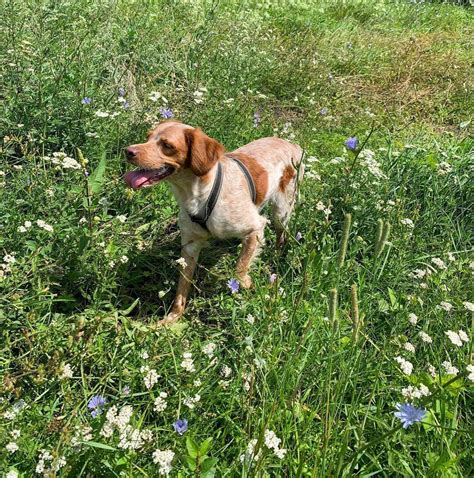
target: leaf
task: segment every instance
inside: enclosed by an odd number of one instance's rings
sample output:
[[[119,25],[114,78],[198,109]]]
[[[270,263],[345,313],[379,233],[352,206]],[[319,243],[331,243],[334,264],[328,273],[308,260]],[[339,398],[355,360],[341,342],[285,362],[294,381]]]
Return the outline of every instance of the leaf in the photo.
[[[187,324],[184,322],[186,321],[178,321],[168,326],[168,330],[172,332],[176,335],[180,336],[187,327]]]
[[[199,450],[198,446],[191,436],[187,436],[186,441],[186,445],[189,456],[195,459],[198,455],[199,454]]]
[[[186,455],[185,460],[190,470],[193,471],[196,469],[196,460],[189,456],[187,456]]]
[[[81,255],[88,246],[90,242],[90,239],[88,235],[84,234],[80,236],[78,247],[78,254]]]
[[[429,431],[434,430],[434,426],[436,425],[436,421],[433,413],[430,409],[421,422],[423,427],[426,431]]]
[[[98,194],[102,187],[105,179],[106,163],[106,155],[105,151],[104,151],[98,165],[95,169],[90,175],[88,179],[88,184],[89,190],[91,194]]]
[[[213,467],[217,464],[218,460],[217,458],[207,458],[202,464],[201,468],[201,472],[204,474],[210,472]]]
[[[397,309],[398,307],[398,305],[396,295],[394,291],[390,288],[388,288],[388,292],[392,309]]]
[[[470,125],[470,124],[472,120],[467,120],[465,121],[464,121],[459,124],[459,128],[462,129],[463,129]]]
[[[101,443],[93,441],[85,441],[81,443],[83,444],[94,448],[98,448],[111,451],[117,451],[117,449],[108,445]]]
[[[213,439],[214,438],[210,437],[209,438],[202,442],[199,448],[199,454],[200,456],[204,456],[206,454],[210,447]]]
[[[126,316],[130,314],[134,309],[138,303],[139,302],[139,298],[137,298],[128,308],[120,312],[120,313],[122,316]]]

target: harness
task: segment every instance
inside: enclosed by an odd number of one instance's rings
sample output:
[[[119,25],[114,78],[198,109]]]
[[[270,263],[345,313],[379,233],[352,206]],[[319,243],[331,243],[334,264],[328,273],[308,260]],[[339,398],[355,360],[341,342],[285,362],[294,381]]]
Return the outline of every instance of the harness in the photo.
[[[217,162],[217,170],[211,192],[207,200],[196,215],[189,215],[190,219],[208,231],[206,223],[212,213],[218,199],[222,187],[223,179],[223,174],[221,162]],[[243,162],[236,158],[231,156],[226,156],[237,163],[244,175],[248,184],[252,200],[255,205],[256,201],[257,193],[254,181],[247,167],[243,163]]]

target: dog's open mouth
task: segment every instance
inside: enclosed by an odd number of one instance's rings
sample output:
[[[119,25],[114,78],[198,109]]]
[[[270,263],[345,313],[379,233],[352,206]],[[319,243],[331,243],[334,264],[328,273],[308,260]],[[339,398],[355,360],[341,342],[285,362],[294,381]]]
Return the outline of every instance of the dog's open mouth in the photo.
[[[130,188],[137,189],[150,186],[164,179],[172,174],[175,170],[172,166],[164,165],[158,169],[150,170],[139,170],[127,172],[123,177]]]

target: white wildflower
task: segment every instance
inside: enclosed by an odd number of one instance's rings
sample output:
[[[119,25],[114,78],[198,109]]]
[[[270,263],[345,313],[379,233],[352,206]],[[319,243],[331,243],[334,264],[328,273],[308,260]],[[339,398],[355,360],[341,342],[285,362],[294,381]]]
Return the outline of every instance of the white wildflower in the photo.
[[[419,334],[420,337],[423,342],[428,343],[432,343],[432,338],[426,333],[424,331],[420,331]]]
[[[120,215],[116,217],[117,220],[122,223],[126,223],[125,222],[127,219],[126,215]]]
[[[457,375],[459,372],[459,370],[448,361],[444,361],[442,364],[442,365],[445,370],[447,374],[452,375]]]
[[[471,382],[474,382],[474,365],[468,365],[466,368],[466,369],[469,373],[467,377]]]
[[[16,258],[15,257],[13,254],[7,254],[3,257],[3,261],[7,264],[12,264],[16,262]]]
[[[410,400],[422,398],[424,396],[429,396],[430,392],[427,386],[423,384],[421,384],[419,388],[413,386],[409,386],[405,388],[402,389],[402,394],[406,399]]]
[[[187,397],[183,400],[183,404],[189,408],[192,409],[194,409],[197,403],[200,401],[201,397],[199,394],[197,394],[193,397]]]
[[[443,161],[444,162],[440,162],[437,167],[437,171],[439,175],[445,175],[449,174],[452,170],[452,166],[447,162]]]
[[[456,260],[456,259],[453,253],[449,252],[448,255],[448,260],[452,262]]]
[[[157,382],[159,377],[160,377],[155,369],[151,369],[147,366],[142,366],[140,370],[144,375],[144,381],[145,385],[148,390],[152,388]]]
[[[253,325],[255,321],[255,318],[250,314],[246,317],[246,321],[250,324]]]
[[[49,232],[53,232],[53,227],[45,222],[46,221],[41,220],[37,220],[36,223],[39,227]]]
[[[453,309],[453,305],[451,303],[443,301],[439,305],[440,308],[448,312],[449,312]]]
[[[461,329],[458,331],[458,335],[460,339],[464,342],[469,342],[469,338],[466,332]]]
[[[280,443],[281,443],[281,439],[279,439],[273,431],[269,430],[265,430],[264,434],[264,438],[265,444],[268,448],[273,450],[275,454],[278,458],[283,459],[286,453],[286,449],[283,449],[279,447]]]
[[[414,313],[410,313],[408,317],[409,322],[413,325],[416,325],[418,320],[418,318]]]
[[[13,439],[16,439],[20,437],[21,433],[21,431],[17,429],[15,429],[11,431],[10,434]]]
[[[165,392],[160,392],[159,396],[155,399],[154,404],[154,409],[156,412],[160,412],[164,411],[167,407],[167,404],[166,399],[169,395]]]
[[[456,332],[449,330],[445,332],[445,333],[453,344],[459,347],[460,347],[464,344],[463,343],[460,337]]]
[[[191,353],[187,352],[183,353],[183,360],[181,363],[181,367],[185,369],[186,371],[191,372],[195,372],[195,368]]]
[[[428,365],[428,370],[430,374],[433,378],[436,378],[437,374],[436,368],[433,365],[429,364]]]
[[[110,114],[108,112],[104,112],[99,110],[95,112],[95,116],[96,116],[100,118],[104,118],[109,117]]]
[[[145,360],[147,360],[149,357],[149,355],[147,351],[145,350],[141,352],[140,357]]]
[[[7,444],[5,448],[6,448],[7,451],[11,453],[15,453],[19,448],[17,444],[17,443],[12,441]]]
[[[412,220],[408,218],[405,218],[400,221],[402,225],[404,225],[410,228],[414,228],[414,224]]]
[[[187,263],[185,259],[186,258],[181,257],[175,261],[182,269],[185,269],[187,267]]]
[[[71,365],[66,363],[66,364],[63,365],[61,373],[59,377],[61,379],[68,379],[73,377],[74,370],[72,366]]]
[[[474,303],[468,302],[469,301],[464,301],[463,304],[466,309],[471,312],[474,312]]]
[[[10,470],[5,476],[5,478],[18,478],[18,473],[14,470]]]
[[[129,260],[129,259],[126,255],[122,255],[120,259],[120,261],[122,264],[126,264]]]
[[[415,353],[415,348],[413,344],[409,342],[406,342],[404,345],[404,349],[409,352],[414,353]]]
[[[240,455],[240,459],[241,463],[246,462],[248,463],[254,461],[258,461],[261,455],[262,450],[260,449],[257,455],[255,457],[255,448],[257,444],[258,440],[256,439],[252,439],[248,444],[247,448],[244,454]]]
[[[66,156],[63,160],[62,163],[62,167],[66,169],[81,169],[81,165],[74,159]]]
[[[224,364],[221,369],[221,376],[225,377],[223,378],[229,378],[232,373],[232,369],[226,365]]]
[[[399,364],[402,371],[407,375],[411,375],[411,374],[413,370],[413,364],[402,357],[398,356],[394,358]]]
[[[171,464],[174,458],[175,454],[172,450],[162,450],[156,449],[153,453],[153,462],[159,465],[159,471],[160,475],[164,475],[168,476],[172,468]]]
[[[435,266],[442,270],[447,269],[447,267],[445,263],[442,259],[436,257],[431,259],[431,262],[435,264]]]
[[[210,358],[212,358],[214,355],[215,350],[217,346],[215,343],[209,342],[211,343],[206,344],[202,349],[202,352]]]

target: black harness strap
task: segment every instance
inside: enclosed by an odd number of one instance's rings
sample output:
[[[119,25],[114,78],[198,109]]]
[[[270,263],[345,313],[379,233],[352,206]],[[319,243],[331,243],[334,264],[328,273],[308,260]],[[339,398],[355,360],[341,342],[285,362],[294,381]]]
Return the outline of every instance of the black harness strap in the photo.
[[[206,202],[201,209],[196,215],[190,215],[190,219],[194,222],[198,224],[205,229],[208,230],[206,223],[210,216],[214,208],[216,203],[219,196],[222,185],[222,167],[220,161],[217,164],[217,170],[215,178],[211,192]]]
[[[256,203],[257,193],[255,185],[252,177],[249,171],[242,161],[234,157],[230,156],[228,156],[236,162],[242,171],[243,172],[248,184],[252,199],[252,200],[254,204]]]
[[[222,187],[223,177],[222,166],[219,161],[217,164],[217,170],[212,189],[210,194],[206,202],[201,209],[196,215],[189,215],[190,219],[205,229],[208,230],[206,223],[212,213],[219,196]],[[236,162],[244,174],[247,181],[253,202],[256,203],[256,188],[252,177],[246,166],[239,160],[231,156],[226,156],[228,157]]]

